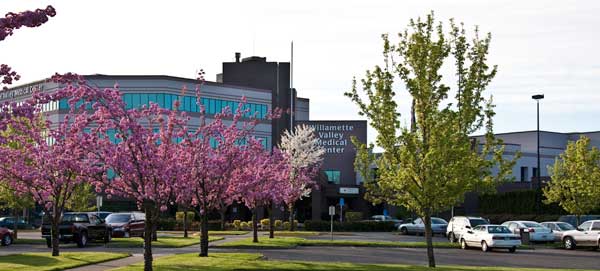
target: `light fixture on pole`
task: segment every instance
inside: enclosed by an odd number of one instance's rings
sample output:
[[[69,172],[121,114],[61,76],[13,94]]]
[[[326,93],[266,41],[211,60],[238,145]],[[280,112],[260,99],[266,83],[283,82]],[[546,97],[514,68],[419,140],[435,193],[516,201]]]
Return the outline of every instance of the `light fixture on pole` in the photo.
[[[536,173],[534,177],[535,177],[537,181],[537,185],[536,190],[537,188],[536,197],[536,202],[537,210],[540,211],[541,205],[541,177],[540,154],[540,128],[539,105],[539,101],[544,98],[544,94],[537,94],[532,96],[532,99],[536,100],[537,108],[537,168],[535,172]]]

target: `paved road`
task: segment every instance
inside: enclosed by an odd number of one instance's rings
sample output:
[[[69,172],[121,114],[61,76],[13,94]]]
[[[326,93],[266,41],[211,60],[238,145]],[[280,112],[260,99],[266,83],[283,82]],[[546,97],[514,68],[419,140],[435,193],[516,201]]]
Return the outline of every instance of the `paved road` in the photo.
[[[464,251],[459,249],[435,249],[437,264],[444,265],[501,266],[512,267],[572,268],[579,269],[598,269],[600,265],[600,252],[587,250],[568,251],[560,249],[519,250],[514,254],[503,251],[484,253],[476,249]],[[355,247],[300,247],[292,249],[245,250],[219,249],[212,247],[211,252],[251,252],[262,253],[269,259],[338,262],[373,263],[391,263],[421,265],[427,265],[426,249],[408,248],[377,248]],[[424,237],[395,235],[388,233],[355,233],[351,235],[336,235],[334,239],[365,240],[410,241],[420,241]],[[142,248],[108,248],[101,245],[92,246],[81,249],[73,245],[67,245],[61,244],[61,251],[109,251],[130,253],[140,258],[143,252]],[[49,252],[45,245],[20,245],[16,244],[9,247],[0,247],[0,255],[12,254],[26,252]],[[154,255],[158,257],[172,254],[200,252],[198,245],[181,248],[153,248]],[[249,237],[250,234],[243,236],[224,236],[229,240]],[[445,241],[440,237],[436,237],[436,241]],[[328,238],[328,236],[310,237],[313,238]],[[210,242],[213,245],[224,241]]]
[[[436,262],[441,265],[499,266],[510,267],[564,268],[585,269],[598,269],[600,265],[600,252],[579,250],[575,251],[570,251],[551,249],[523,250],[518,251],[514,254],[502,251],[485,253],[479,250],[441,249],[435,249]],[[279,250],[267,250],[255,251],[263,254],[269,259],[338,262],[371,263],[389,263],[419,265],[427,265],[426,249],[404,248],[381,248],[347,247],[300,247],[295,249]]]

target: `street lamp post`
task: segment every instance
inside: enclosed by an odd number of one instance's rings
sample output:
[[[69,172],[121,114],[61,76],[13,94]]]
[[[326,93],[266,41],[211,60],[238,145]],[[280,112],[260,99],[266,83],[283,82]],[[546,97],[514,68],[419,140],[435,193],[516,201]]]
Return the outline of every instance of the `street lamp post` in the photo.
[[[540,121],[539,114],[539,101],[544,98],[544,94],[537,94],[532,96],[532,99],[536,100],[537,106],[537,163],[536,176],[537,184],[536,203],[538,212],[540,211],[541,207],[541,177],[540,154],[540,124],[539,119]]]

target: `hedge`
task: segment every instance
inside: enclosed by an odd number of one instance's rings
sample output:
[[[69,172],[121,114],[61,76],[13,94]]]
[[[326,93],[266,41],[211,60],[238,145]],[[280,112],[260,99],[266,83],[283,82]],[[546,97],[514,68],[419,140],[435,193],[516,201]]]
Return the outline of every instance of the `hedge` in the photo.
[[[535,200],[537,191],[531,190],[519,191],[495,194],[487,194],[479,196],[479,212],[485,214],[500,214],[527,215],[537,213]],[[564,210],[557,204],[541,204],[541,209],[539,213],[556,215],[565,214]]]
[[[173,218],[159,218],[158,223],[157,230],[165,230],[169,231],[178,230],[183,230],[183,221],[180,222]],[[208,230],[221,230],[221,222],[217,220],[212,220],[208,222]],[[190,230],[199,230],[200,226],[200,221],[190,221],[188,225]]]
[[[366,221],[356,221],[354,222],[334,222],[333,225],[334,231],[345,231],[368,232],[381,232],[392,231],[396,230],[394,222]],[[304,223],[304,227],[306,231],[330,231],[330,221],[316,221],[306,220]]]

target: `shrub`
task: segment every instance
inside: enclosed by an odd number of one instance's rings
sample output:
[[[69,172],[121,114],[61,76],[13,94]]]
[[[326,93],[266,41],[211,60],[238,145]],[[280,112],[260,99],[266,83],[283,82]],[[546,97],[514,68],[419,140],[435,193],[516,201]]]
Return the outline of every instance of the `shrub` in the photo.
[[[282,226],[282,221],[280,220],[275,220],[274,224],[275,228],[281,228]]]
[[[335,231],[348,231],[367,232],[380,231],[382,232],[395,230],[395,223],[390,221],[383,222],[379,221],[356,221],[354,222],[334,222],[333,225]],[[314,221],[308,220],[304,222],[305,230],[310,231],[330,231],[330,221]]]
[[[252,228],[251,227],[249,223],[247,222],[241,222],[240,224],[240,228],[244,230],[248,230]]]
[[[541,222],[548,221],[557,221],[560,215],[544,214],[516,214],[518,215],[512,214],[490,214],[486,215],[481,216],[489,219],[492,224],[500,224],[507,221],[521,220]]]
[[[283,221],[283,229],[286,230],[290,230],[291,227],[289,226],[291,225],[289,221],[285,221],[284,223]]]
[[[261,219],[259,225],[260,223],[261,228],[264,229],[268,229],[270,224],[270,220],[267,218],[263,219]]]
[[[233,226],[236,230],[240,230],[241,228],[241,222],[242,224],[241,220],[234,220],[233,222]]]
[[[176,212],[176,221],[179,222],[183,223],[184,212]],[[187,212],[187,219],[188,223],[189,223],[195,219],[195,213],[193,212]]]
[[[479,212],[486,214],[504,214],[527,215],[537,213],[535,200],[537,191],[533,190],[528,190],[526,191],[518,191],[494,194],[485,194],[479,196]],[[557,204],[542,204],[541,207],[542,208],[541,213],[548,214],[565,214],[564,210]]]
[[[157,230],[175,230],[177,225],[177,221],[173,218],[172,217],[170,218],[159,218],[158,221],[157,226]]]
[[[359,221],[362,220],[363,217],[362,212],[351,212],[349,211],[345,213],[345,215],[346,221],[351,222],[355,221]]]

